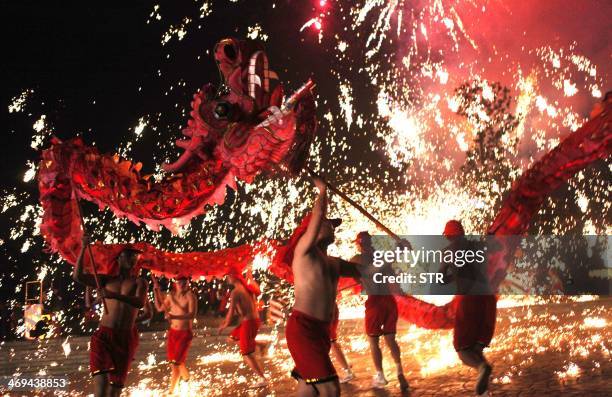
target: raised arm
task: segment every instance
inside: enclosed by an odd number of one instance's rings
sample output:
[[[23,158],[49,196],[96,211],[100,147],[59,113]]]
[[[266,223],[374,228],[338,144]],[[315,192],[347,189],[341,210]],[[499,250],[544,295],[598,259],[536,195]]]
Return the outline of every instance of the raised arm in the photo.
[[[139,312],[136,319],[136,322],[144,322],[150,320],[153,316],[153,314],[152,305],[148,297],[148,295],[145,295],[145,302],[143,308]]]
[[[164,312],[166,309],[165,301],[166,299],[166,294],[163,292],[161,290],[157,277],[156,277],[152,275],[153,286],[154,302],[155,309],[159,312]]]
[[[197,300],[194,293],[192,291],[188,296],[187,308],[188,312],[182,315],[176,315],[168,314],[165,318],[172,320],[190,320],[195,319],[197,311]]]
[[[97,288],[97,285],[95,281],[95,277],[92,275],[84,272],[83,263],[84,256],[86,250],[90,244],[91,240],[88,235],[83,235],[81,249],[77,258],[77,260],[73,270],[72,276],[73,280],[86,286],[90,287]],[[102,277],[99,277],[99,280],[102,286]]]
[[[327,190],[325,182],[319,178],[313,178],[313,182],[320,192],[313,207],[311,217],[306,231],[296,245],[294,255],[299,256],[303,255],[307,252],[314,246],[324,217],[325,217],[327,208]]]

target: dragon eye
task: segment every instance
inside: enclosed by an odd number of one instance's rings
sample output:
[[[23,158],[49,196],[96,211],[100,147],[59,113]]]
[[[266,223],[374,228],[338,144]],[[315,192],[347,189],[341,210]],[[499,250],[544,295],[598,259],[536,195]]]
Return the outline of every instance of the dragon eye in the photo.
[[[235,60],[237,56],[237,52],[235,46],[232,44],[225,44],[223,48],[224,54],[231,60]]]

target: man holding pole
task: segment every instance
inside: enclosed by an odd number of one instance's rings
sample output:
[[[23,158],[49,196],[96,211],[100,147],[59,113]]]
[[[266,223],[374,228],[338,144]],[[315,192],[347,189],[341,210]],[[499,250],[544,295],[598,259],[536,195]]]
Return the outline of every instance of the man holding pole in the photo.
[[[334,240],[334,228],[341,223],[340,219],[326,219],[327,201],[327,184],[321,179],[315,176],[314,183],[319,191],[312,213],[304,219],[293,235],[289,243],[280,254],[280,259],[283,263],[291,264],[294,278],[295,297],[294,306],[287,322],[286,331],[287,346],[296,365],[292,374],[298,381],[298,388],[297,392],[299,396],[338,396],[340,392],[337,374],[329,355],[331,346],[330,329],[334,313],[338,280],[340,276],[359,277],[357,269],[348,262],[327,255],[327,248]]]
[[[128,245],[123,248],[116,258],[119,273],[115,276],[91,274],[85,272],[83,263],[85,250],[89,247],[90,241],[88,236],[84,235],[80,252],[72,275],[74,280],[86,286],[99,289],[99,293],[105,304],[105,309],[96,332],[92,336],[90,346],[90,369],[94,382],[94,393],[95,397],[110,396],[119,396],[125,384],[130,365],[138,345],[138,334],[135,323],[138,312],[145,304],[148,284],[144,278],[135,275],[136,266],[138,259],[139,251]]]

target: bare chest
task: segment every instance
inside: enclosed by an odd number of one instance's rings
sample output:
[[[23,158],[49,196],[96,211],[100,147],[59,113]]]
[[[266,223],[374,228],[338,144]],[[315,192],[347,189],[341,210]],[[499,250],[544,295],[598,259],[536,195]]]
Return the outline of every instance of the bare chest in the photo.
[[[137,283],[132,279],[121,279],[117,278],[110,281],[105,285],[105,288],[113,292],[128,296],[135,296],[136,292]]]

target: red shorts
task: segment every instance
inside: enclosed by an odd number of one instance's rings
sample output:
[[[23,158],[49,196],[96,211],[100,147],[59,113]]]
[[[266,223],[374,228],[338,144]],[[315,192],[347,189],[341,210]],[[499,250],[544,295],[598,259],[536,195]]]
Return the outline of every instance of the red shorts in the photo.
[[[171,328],[168,329],[167,336],[167,358],[170,363],[175,364],[182,364],[185,362],[188,350],[194,335],[190,329],[182,330]]]
[[[122,387],[124,386],[130,366],[135,354],[139,339],[136,327],[126,330],[118,330],[108,327],[100,326],[91,337],[90,348],[90,371],[92,376],[102,373],[108,373],[110,383],[115,386]]]
[[[320,320],[304,313],[294,309],[288,319],[285,332],[288,348],[295,363],[295,368],[292,372],[292,376],[298,379],[302,379],[307,383],[312,384],[325,382],[337,379],[337,374],[330,358],[329,353],[331,347],[330,336],[330,322]]]
[[[337,330],[339,322],[339,310],[336,304],[333,314],[332,319],[330,325],[330,341],[334,343],[337,339]]]
[[[260,325],[260,319],[247,319],[242,321],[240,325],[235,328],[230,335],[231,338],[239,342],[240,351],[242,355],[246,355],[250,354],[254,352],[256,347],[255,339]]]
[[[369,295],[365,304],[365,326],[367,335],[376,337],[387,334],[395,334],[398,318],[397,304],[393,296],[389,295]]]
[[[453,343],[456,351],[471,348],[478,344],[484,347],[488,346],[493,336],[496,322],[496,309],[497,297],[493,295],[465,295],[455,297],[456,305],[456,315],[455,319]]]

